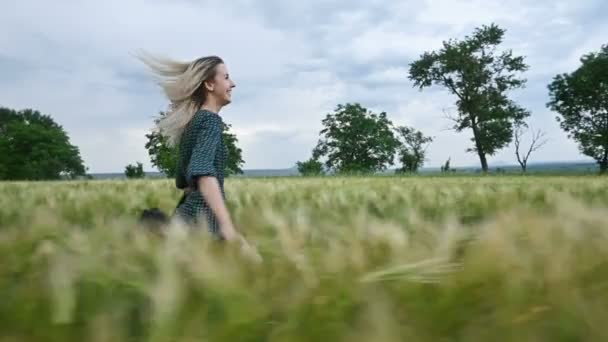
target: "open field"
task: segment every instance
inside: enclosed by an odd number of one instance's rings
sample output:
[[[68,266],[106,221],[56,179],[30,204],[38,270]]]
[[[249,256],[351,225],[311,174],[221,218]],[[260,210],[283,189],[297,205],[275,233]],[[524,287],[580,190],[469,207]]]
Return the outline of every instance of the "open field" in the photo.
[[[179,197],[171,180],[0,183],[0,341],[460,341],[608,341],[608,233],[608,179],[594,176],[558,177],[462,177],[288,178],[227,179],[228,202],[236,223],[265,258],[261,265],[242,258],[235,249],[219,245],[202,234],[187,236],[177,228],[163,239],[136,230],[136,218],[142,209],[157,206],[170,213]]]

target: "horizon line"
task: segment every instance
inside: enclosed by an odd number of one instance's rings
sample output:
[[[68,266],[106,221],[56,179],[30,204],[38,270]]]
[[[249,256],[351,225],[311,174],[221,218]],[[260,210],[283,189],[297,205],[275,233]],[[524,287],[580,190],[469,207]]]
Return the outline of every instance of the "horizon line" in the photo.
[[[557,161],[546,161],[530,162],[527,164],[528,166],[544,164],[577,164],[581,163],[588,164],[597,164],[593,159],[589,160],[579,160]],[[297,169],[296,165],[291,167],[275,168],[243,168],[243,171],[271,171],[290,170]],[[506,164],[499,161],[498,165],[494,164],[497,167],[520,167],[520,165],[516,163],[510,163]],[[87,174],[123,174],[125,171],[114,171],[112,172],[90,172]],[[459,166],[451,166],[457,168],[463,168],[467,169],[476,168],[481,168],[481,165],[463,165]],[[441,164],[437,166],[423,166],[419,170],[441,168]],[[153,171],[145,171],[144,169],[144,173],[163,173],[157,170]],[[387,170],[391,170],[398,167],[392,166],[394,167],[387,168]],[[488,163],[489,168],[494,163]]]

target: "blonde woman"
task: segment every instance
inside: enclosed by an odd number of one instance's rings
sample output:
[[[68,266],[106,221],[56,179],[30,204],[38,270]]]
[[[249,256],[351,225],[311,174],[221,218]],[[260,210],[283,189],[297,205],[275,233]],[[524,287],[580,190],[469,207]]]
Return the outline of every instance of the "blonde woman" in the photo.
[[[167,59],[161,59],[140,55],[140,59],[157,75],[159,84],[170,101],[170,110],[158,124],[157,129],[168,138],[169,144],[179,146],[179,152],[176,181],[177,187],[184,190],[184,194],[174,213],[177,218],[195,226],[206,225],[213,236],[220,239],[245,241],[235,228],[225,203],[224,180],[224,169],[227,157],[226,148],[222,139],[223,121],[219,111],[231,102],[232,89],[236,86],[229,76],[227,67],[221,58],[216,56],[202,57],[190,62],[178,62]]]

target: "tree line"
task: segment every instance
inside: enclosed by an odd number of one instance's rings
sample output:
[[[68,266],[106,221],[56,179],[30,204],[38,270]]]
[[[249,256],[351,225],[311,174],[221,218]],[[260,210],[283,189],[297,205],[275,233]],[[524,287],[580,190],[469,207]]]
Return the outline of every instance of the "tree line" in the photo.
[[[482,172],[488,172],[487,158],[514,142],[517,161],[525,173],[531,153],[546,145],[545,133],[540,130],[533,132],[529,146],[522,146],[522,138],[529,128],[526,120],[532,114],[508,97],[508,91],[525,87],[526,79],[520,75],[529,69],[523,56],[517,56],[511,50],[499,51],[498,47],[503,41],[505,30],[493,24],[476,28],[472,35],[460,40],[451,39],[443,42],[442,48],[435,51],[425,52],[416,60],[409,65],[409,78],[420,91],[434,86],[445,89],[454,97],[456,113],[446,115],[453,123],[452,129],[458,132],[472,132],[471,145],[466,151],[478,155]],[[359,104],[340,105],[324,119],[319,141],[313,149],[311,159],[296,163],[301,174],[378,172],[393,164],[395,154],[403,166],[396,172],[416,172],[425,160],[425,151],[432,139],[412,127],[393,127],[385,112],[375,115]],[[548,86],[550,100],[545,105],[559,114],[556,119],[568,136],[576,141],[582,154],[592,158],[598,163],[601,174],[608,170],[608,45],[603,45],[599,52],[588,53],[581,58],[581,66],[573,72],[556,75]],[[442,169],[449,170],[449,160]]]
[[[521,75],[529,69],[523,56],[517,56],[510,50],[498,51],[506,31],[494,24],[477,27],[472,34],[461,40],[452,39],[443,42],[441,49],[425,52],[409,65],[409,79],[419,91],[434,87],[446,90],[453,96],[456,113],[445,113],[456,132],[472,132],[471,145],[466,151],[477,155],[483,172],[488,172],[488,158],[513,142],[517,161],[525,173],[531,154],[547,143],[543,130],[531,131],[531,144],[524,146],[522,138],[530,130],[526,121],[531,115],[530,111],[517,104],[508,96],[508,92],[525,86],[526,80]],[[394,126],[386,112],[374,113],[359,103],[338,104],[334,111],[324,117],[317,144],[312,148],[310,159],[295,164],[302,175],[316,175],[325,173],[352,174],[372,173],[385,170],[397,161],[401,166],[396,172],[416,173],[426,160],[426,151],[434,139],[413,127]],[[0,106],[0,180],[39,180],[84,177],[87,171],[77,146],[72,145],[66,132],[50,116],[31,109],[18,111]],[[604,45],[596,52],[590,52],[580,58],[581,65],[575,71],[556,75],[547,87],[549,96],[546,107],[557,113],[556,120],[569,138],[577,142],[580,153],[596,160],[602,175],[608,171],[608,45]],[[145,145],[153,165],[170,178],[175,175],[177,150],[169,147],[165,138],[156,131],[146,135],[147,141]],[[227,175],[240,174],[244,162],[236,135],[230,132],[230,125],[225,125],[223,136],[228,150]],[[144,177],[142,164],[125,166],[125,176],[132,178]],[[448,161],[441,168],[445,171],[451,170]]]

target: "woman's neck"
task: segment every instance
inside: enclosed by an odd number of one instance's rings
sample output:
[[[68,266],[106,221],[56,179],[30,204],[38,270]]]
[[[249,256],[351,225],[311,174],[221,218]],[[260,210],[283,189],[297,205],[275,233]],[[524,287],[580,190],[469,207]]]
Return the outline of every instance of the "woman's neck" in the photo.
[[[201,107],[201,109],[210,111],[214,113],[219,114],[219,113],[221,109],[223,107],[216,102],[211,99],[207,99],[207,101],[205,101]]]

